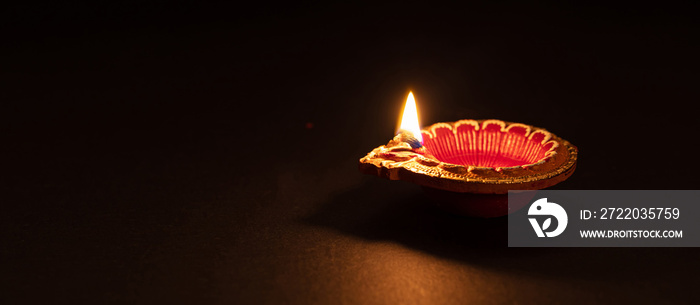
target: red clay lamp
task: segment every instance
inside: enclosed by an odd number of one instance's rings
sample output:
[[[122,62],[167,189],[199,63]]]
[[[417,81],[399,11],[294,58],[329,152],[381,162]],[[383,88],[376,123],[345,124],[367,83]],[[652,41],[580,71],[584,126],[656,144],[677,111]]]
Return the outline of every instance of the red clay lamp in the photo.
[[[542,128],[498,120],[465,120],[437,123],[421,130],[418,121],[417,109],[413,94],[409,93],[397,135],[385,145],[375,148],[359,161],[360,172],[394,180],[402,180],[421,185],[432,200],[442,208],[458,214],[477,217],[492,217],[503,216],[515,210],[508,210],[507,195],[509,190],[535,190],[549,187],[567,179],[575,170],[577,158],[577,147]]]

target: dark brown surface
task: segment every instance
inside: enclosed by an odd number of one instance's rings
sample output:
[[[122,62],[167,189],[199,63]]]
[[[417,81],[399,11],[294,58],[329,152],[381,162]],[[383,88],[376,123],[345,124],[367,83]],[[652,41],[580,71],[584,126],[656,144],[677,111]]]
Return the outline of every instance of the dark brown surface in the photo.
[[[697,189],[699,166],[690,158],[698,148],[695,139],[698,68],[698,25],[694,10],[685,6],[586,7],[497,5],[457,7],[409,3],[365,6],[340,4],[245,8],[231,5],[128,3],[94,8],[66,4],[43,6],[19,4],[4,12],[0,83],[3,164],[0,226],[0,304],[43,303],[411,304],[480,302],[489,304],[598,303],[697,303],[698,248],[505,249],[506,219],[473,219],[457,217],[434,208],[417,186],[359,174],[356,161],[368,151],[391,138],[407,89],[414,91],[424,124],[468,118],[494,118],[542,126],[578,146],[580,153],[576,173],[556,189]]]

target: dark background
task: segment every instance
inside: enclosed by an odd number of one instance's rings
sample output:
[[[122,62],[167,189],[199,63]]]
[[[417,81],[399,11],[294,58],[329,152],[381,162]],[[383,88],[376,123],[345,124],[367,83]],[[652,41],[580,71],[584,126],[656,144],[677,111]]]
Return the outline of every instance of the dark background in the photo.
[[[3,164],[0,209],[0,290],[1,303],[202,303],[289,304],[538,303],[620,303],[697,302],[697,248],[506,248],[506,219],[472,219],[451,215],[435,208],[417,186],[359,174],[356,160],[392,137],[407,92],[414,90],[423,125],[467,118],[496,118],[544,127],[580,147],[578,171],[555,189],[697,189],[697,125],[699,30],[695,8],[684,3],[618,5],[493,3],[448,5],[431,3],[353,4],[340,2],[244,5],[227,3],[122,1],[108,4],[22,2],[6,5],[1,11],[0,92]]]

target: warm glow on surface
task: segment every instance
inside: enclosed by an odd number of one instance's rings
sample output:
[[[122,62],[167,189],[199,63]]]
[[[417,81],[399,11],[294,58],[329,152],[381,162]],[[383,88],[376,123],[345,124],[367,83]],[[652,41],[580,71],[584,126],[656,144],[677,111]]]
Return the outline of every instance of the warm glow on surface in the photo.
[[[409,93],[403,112],[399,129],[408,131],[412,133],[414,137],[418,139],[422,144],[423,142],[420,127],[418,119],[417,109],[414,97],[411,91]]]

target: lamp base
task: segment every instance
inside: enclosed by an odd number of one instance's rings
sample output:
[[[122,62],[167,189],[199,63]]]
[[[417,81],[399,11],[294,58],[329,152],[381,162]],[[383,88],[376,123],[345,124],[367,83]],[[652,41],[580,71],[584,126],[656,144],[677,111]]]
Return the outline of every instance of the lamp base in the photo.
[[[511,199],[514,200],[509,207],[508,200],[508,194],[484,194],[464,193],[454,192],[423,186],[423,189],[433,204],[446,211],[454,214],[471,217],[486,218],[501,217],[517,211],[527,205],[536,193],[531,191],[519,193],[515,193]]]

